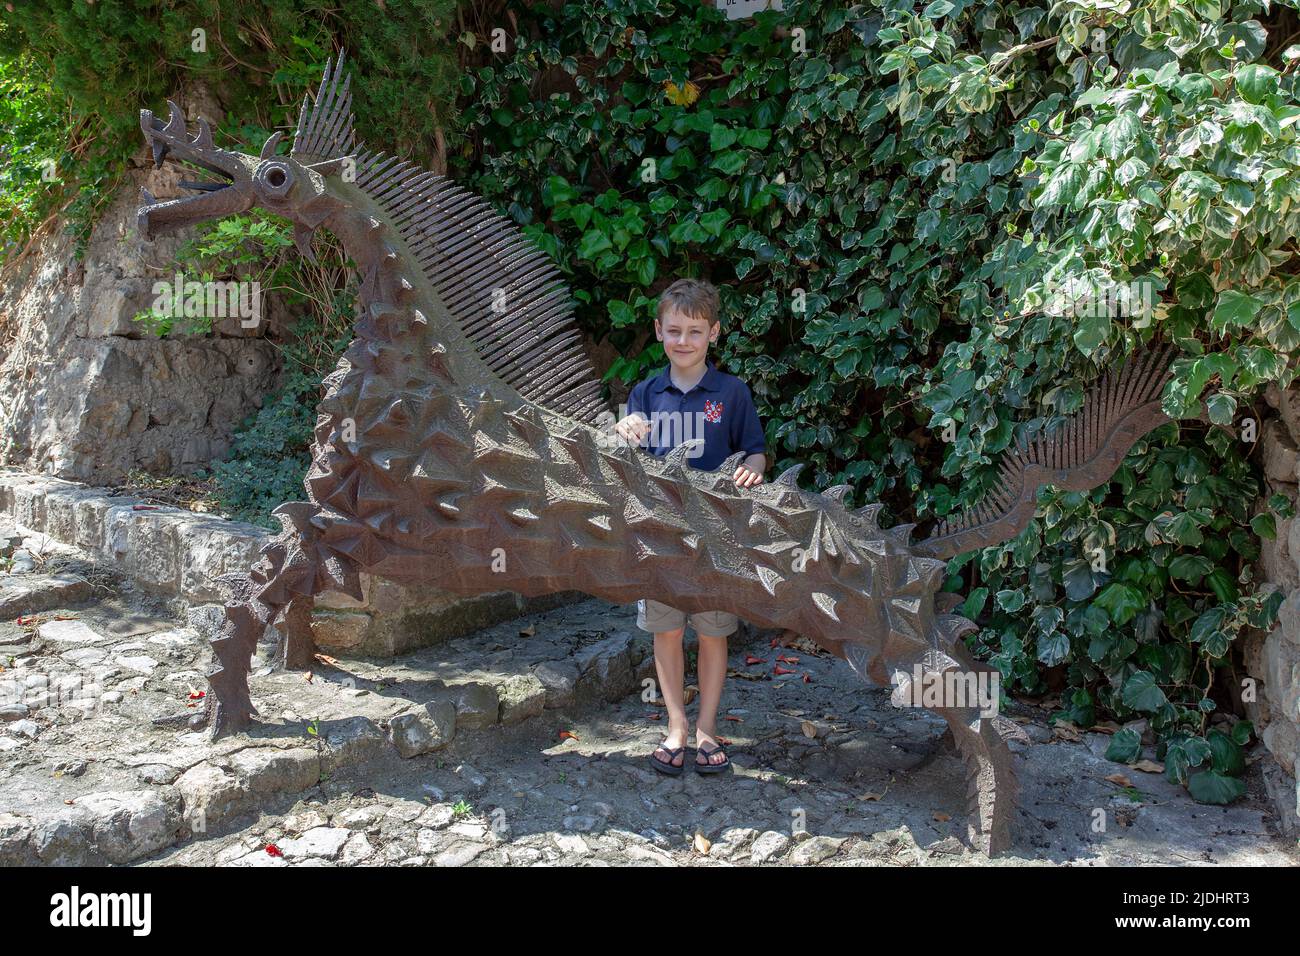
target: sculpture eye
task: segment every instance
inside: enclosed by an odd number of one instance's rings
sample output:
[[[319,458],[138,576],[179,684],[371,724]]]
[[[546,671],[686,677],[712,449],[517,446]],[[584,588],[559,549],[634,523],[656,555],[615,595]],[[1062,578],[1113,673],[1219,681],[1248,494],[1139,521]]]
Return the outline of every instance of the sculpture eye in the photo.
[[[254,180],[261,192],[271,197],[278,198],[286,196],[293,183],[293,173],[287,164],[277,161],[270,161],[262,164],[255,173]]]

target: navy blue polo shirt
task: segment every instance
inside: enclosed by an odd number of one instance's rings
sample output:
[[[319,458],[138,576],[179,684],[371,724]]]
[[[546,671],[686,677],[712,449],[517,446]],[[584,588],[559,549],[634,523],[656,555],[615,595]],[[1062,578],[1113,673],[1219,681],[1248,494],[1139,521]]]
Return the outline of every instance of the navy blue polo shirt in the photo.
[[[651,422],[652,430],[641,445],[654,455],[662,457],[679,445],[694,438],[704,438],[703,452],[685,460],[698,470],[714,470],[730,455],[742,451],[747,455],[765,452],[765,435],[748,386],[737,377],[718,370],[711,360],[706,359],[706,373],[696,385],[684,393],[673,384],[670,377],[671,365],[635,386],[628,397],[626,414],[639,413]]]

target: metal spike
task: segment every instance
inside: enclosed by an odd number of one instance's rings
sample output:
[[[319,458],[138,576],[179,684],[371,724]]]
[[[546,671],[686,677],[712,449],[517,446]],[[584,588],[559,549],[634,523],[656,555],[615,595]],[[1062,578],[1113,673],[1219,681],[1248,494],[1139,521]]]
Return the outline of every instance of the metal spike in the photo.
[[[198,126],[198,131],[191,145],[199,149],[212,149],[214,145],[211,128],[205,119],[201,117],[197,120]]]
[[[717,473],[726,477],[731,477],[747,455],[742,451],[733,454],[729,456],[721,462],[717,469]]]
[[[304,152],[310,153],[314,139],[323,99],[323,91],[330,80],[332,68],[332,61],[328,57],[322,78],[313,98],[313,106],[311,114],[303,133],[305,137],[302,148]]]
[[[916,523],[908,523],[899,525],[887,530],[886,534],[903,544],[910,543],[912,530],[916,527]]]
[[[674,448],[665,458],[666,467],[670,469],[682,469],[686,467],[687,458],[697,449],[702,450],[705,444],[703,439],[691,439]]]
[[[314,230],[302,225],[295,225],[293,239],[295,246],[301,254],[312,263],[317,263],[317,258],[312,247],[311,242]]]
[[[784,485],[791,488],[798,489],[797,481],[797,477],[800,472],[805,467],[805,463],[798,463],[785,470],[776,478],[776,483]]]
[[[270,158],[275,155],[275,151],[282,137],[282,132],[277,130],[267,139],[262,148],[259,157],[260,159],[265,160]]]
[[[334,106],[317,139],[318,155],[331,155],[334,151],[325,148],[333,145],[345,119],[350,117],[351,96],[350,87],[351,74],[345,77],[342,89]]]
[[[167,99],[169,110],[169,120],[161,132],[170,138],[178,140],[183,138],[185,131],[185,124],[181,108],[173,100]]]
[[[823,497],[843,504],[847,496],[852,490],[852,486],[847,484],[841,484],[825,489],[822,493]]]
[[[305,142],[307,117],[311,98],[308,94],[304,94],[304,96],[296,129],[294,143],[291,149],[291,154],[299,154],[305,152]]]

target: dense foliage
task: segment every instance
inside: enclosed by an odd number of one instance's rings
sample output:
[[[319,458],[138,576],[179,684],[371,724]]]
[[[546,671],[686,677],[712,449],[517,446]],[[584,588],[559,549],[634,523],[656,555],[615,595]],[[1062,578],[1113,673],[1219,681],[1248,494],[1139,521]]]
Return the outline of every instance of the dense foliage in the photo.
[[[1178,342],[1185,354],[1166,405],[1175,414],[1213,380],[1208,420],[1170,424],[1138,445],[1111,485],[1089,494],[1044,493],[1040,518],[1016,541],[953,561],[951,586],[969,594],[963,610],[984,625],[976,643],[1023,692],[1062,691],[1062,717],[1089,726],[1102,714],[1150,720],[1172,779],[1191,779],[1198,798],[1223,801],[1238,793],[1243,722],[1232,737],[1209,727],[1208,715],[1233,697],[1213,676],[1245,624],[1268,625],[1277,604],[1258,595],[1250,570],[1273,515],[1251,515],[1261,490],[1250,449],[1228,425],[1250,414],[1262,382],[1288,383],[1299,318],[1295,277],[1295,49],[1272,49],[1255,4],[1090,2],[1023,3],[837,4],[809,1],[737,24],[690,2],[579,4],[532,12],[523,41],[463,79],[468,117],[483,151],[466,172],[560,261],[584,305],[583,320],[625,352],[610,373],[632,381],[662,359],[657,347],[643,348],[656,290],[679,274],[704,275],[724,286],[726,364],[753,386],[779,462],[811,461],[818,487],[845,480],[907,521],[942,515],[979,497],[998,452],[1075,410],[1101,367],[1154,336]],[[1134,733],[1115,735],[1115,756],[1132,757]],[[1109,286],[1139,293],[1107,308]]]
[[[24,58],[0,61],[0,239],[6,253],[19,245],[36,227],[46,209],[51,179],[57,176],[58,156],[69,142],[59,97]]]

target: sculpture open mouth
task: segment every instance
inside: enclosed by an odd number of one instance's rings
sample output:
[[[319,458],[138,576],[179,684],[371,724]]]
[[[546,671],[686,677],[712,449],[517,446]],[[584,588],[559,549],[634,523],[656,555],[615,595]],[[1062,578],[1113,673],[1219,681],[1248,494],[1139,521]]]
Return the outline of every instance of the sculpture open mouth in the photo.
[[[141,233],[146,239],[190,225],[246,211],[252,206],[251,173],[257,162],[255,158],[214,146],[211,129],[205,120],[200,119],[198,132],[190,139],[180,107],[169,99],[170,117],[165,124],[149,110],[141,110],[140,120],[142,132],[151,148],[155,166],[160,169],[165,161],[179,161],[195,169],[197,175],[211,174],[216,178],[203,180],[181,180],[179,185],[198,194],[160,200],[142,188],[143,205],[139,208],[137,222]]]

